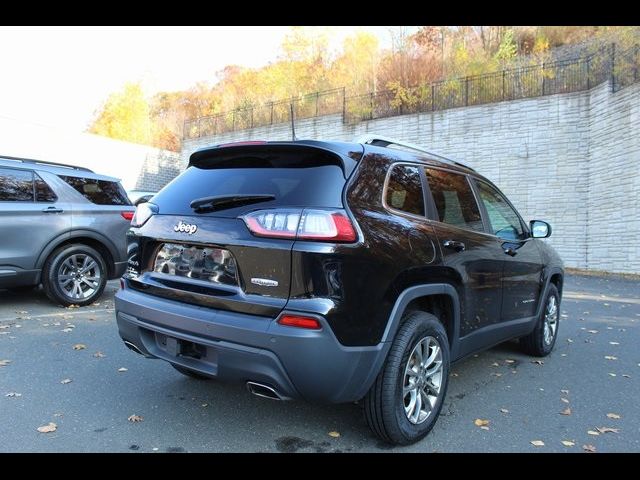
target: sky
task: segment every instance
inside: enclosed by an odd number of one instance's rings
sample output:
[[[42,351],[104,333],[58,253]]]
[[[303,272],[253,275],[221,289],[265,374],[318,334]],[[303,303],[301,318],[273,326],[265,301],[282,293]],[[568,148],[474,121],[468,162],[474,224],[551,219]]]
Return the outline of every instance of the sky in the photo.
[[[0,27],[0,118],[54,127],[71,131],[84,131],[90,123],[95,112],[106,98],[128,81],[142,81],[147,93],[187,88],[199,81],[213,81],[217,71],[230,64],[258,67],[277,59],[280,43],[290,27]],[[378,36],[383,47],[391,43],[390,27],[332,27],[332,47],[337,48],[344,38],[359,30],[370,31]]]

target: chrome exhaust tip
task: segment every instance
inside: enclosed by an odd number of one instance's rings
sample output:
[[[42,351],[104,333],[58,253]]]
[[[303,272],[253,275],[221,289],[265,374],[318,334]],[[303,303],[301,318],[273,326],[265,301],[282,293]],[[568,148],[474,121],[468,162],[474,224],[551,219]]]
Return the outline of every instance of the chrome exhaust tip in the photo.
[[[135,352],[146,357],[147,355],[142,352],[139,347],[132,343],[132,342],[125,340],[124,341],[125,345],[130,349]]]
[[[283,398],[277,393],[275,389],[267,385],[261,384],[256,382],[248,381],[246,385],[249,392],[257,396],[274,400],[283,400]]]

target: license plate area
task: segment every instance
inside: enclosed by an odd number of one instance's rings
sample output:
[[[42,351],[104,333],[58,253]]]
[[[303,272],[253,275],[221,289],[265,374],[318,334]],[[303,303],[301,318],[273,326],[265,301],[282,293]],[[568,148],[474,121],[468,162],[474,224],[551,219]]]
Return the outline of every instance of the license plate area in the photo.
[[[171,243],[163,243],[158,247],[153,263],[153,271],[178,277],[182,277],[208,281],[214,283],[235,286],[239,285],[235,259],[229,251],[222,248],[194,246]]]

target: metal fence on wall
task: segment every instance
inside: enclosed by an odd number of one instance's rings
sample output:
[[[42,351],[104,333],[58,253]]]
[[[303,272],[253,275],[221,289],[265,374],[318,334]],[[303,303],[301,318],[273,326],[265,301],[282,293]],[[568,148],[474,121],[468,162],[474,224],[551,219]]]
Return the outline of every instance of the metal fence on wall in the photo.
[[[363,95],[347,96],[345,88],[316,92],[299,97],[272,102],[258,106],[238,109],[210,116],[187,120],[184,126],[184,139],[196,138],[291,121],[292,109],[295,120],[341,113],[344,123],[350,123],[412,113],[429,112],[453,108],[586,90],[610,79],[614,91],[640,80],[640,47],[636,45],[621,52],[613,43],[587,56],[576,59],[523,67],[480,75],[440,81],[404,89],[400,92],[392,90],[379,91]]]

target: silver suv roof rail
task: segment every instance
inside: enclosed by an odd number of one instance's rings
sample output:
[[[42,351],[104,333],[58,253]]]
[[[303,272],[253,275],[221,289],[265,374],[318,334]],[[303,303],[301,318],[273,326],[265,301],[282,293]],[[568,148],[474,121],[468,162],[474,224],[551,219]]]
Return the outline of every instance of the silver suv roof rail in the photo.
[[[356,143],[365,144],[382,147],[387,147],[390,145],[395,145],[423,153],[425,153],[439,160],[441,160],[447,163],[452,163],[474,171],[474,169],[461,163],[447,158],[429,151],[417,145],[411,143],[398,140],[385,136],[374,134],[365,134],[355,138],[354,141]]]
[[[40,160],[9,156],[0,155],[0,160],[9,160],[16,161],[24,163],[42,165],[47,166],[67,168],[72,169],[94,173],[93,171],[87,168],[73,165],[54,162]]]

